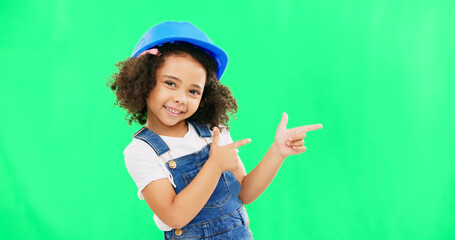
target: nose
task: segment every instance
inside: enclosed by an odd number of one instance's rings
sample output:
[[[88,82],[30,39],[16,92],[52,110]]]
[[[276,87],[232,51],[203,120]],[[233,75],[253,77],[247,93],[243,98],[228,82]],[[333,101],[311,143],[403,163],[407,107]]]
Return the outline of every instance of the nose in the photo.
[[[187,100],[186,98],[186,94],[182,92],[179,91],[179,92],[174,95],[174,101],[177,103],[181,104],[185,104]]]

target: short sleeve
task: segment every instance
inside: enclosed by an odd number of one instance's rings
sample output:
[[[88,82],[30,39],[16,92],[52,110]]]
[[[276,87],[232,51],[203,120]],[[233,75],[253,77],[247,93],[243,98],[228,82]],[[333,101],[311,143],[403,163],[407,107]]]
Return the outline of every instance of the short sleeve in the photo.
[[[220,137],[221,142],[220,145],[226,145],[232,143],[233,143],[233,141],[229,132],[224,126],[221,126]]]
[[[139,199],[143,200],[144,198],[141,192],[150,182],[160,179],[169,177],[167,175],[160,165],[160,161],[159,157],[155,154],[139,146],[135,146],[130,144],[130,145],[126,147],[123,153],[125,158],[125,164],[128,171],[130,175],[136,184],[138,191],[138,195]]]
[[[221,125],[220,128],[220,145],[227,145],[231,143],[233,143],[233,141],[229,132],[225,126],[223,125]],[[238,151],[240,150],[236,149],[237,152],[240,152]]]

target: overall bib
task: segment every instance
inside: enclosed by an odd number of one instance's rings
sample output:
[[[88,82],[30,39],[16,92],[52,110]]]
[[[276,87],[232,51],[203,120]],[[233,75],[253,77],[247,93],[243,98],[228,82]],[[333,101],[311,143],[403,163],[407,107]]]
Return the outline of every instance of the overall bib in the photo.
[[[225,170],[222,174],[214,191],[206,204],[196,217],[183,228],[164,232],[165,239],[252,239],[252,235],[248,225],[248,217],[244,208],[238,196],[240,189],[240,184],[233,173]],[[210,150],[210,143],[198,151],[169,161],[165,165],[172,175],[176,186],[175,188],[176,195],[185,188],[194,178],[198,173],[208,158]],[[142,140],[151,146],[158,156],[170,151],[166,143],[162,140],[160,136],[144,127],[137,132],[134,137]],[[193,125],[199,137],[204,138],[212,138],[209,128],[205,125],[190,122],[188,123]]]

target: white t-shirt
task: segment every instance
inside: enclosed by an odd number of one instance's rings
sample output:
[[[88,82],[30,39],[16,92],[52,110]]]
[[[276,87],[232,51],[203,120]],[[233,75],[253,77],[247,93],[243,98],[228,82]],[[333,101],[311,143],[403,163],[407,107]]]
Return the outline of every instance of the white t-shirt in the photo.
[[[123,153],[125,158],[125,163],[130,176],[132,177],[138,188],[138,199],[145,200],[141,192],[150,182],[161,179],[167,178],[175,188],[175,184],[172,175],[166,167],[166,164],[145,141],[135,138],[133,138],[132,142],[126,147]],[[188,131],[183,138],[176,137],[160,136],[170,149],[170,152],[162,154],[162,156],[166,162],[170,160],[172,155],[173,160],[200,150],[213,140],[210,138],[200,138],[192,124],[188,124]],[[233,142],[229,133],[225,128],[221,128],[219,143],[221,145],[225,145]],[[156,215],[153,216],[154,220],[159,229],[163,231],[170,231],[172,229],[161,221]]]

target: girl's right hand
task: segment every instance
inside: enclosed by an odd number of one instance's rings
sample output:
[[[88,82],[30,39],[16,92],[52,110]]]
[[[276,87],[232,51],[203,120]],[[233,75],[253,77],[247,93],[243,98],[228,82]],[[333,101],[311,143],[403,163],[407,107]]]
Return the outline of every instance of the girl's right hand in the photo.
[[[220,133],[218,128],[214,126],[213,132],[214,134],[209,155],[209,160],[215,163],[219,168],[221,172],[228,171],[232,171],[238,168],[239,162],[237,147],[238,148],[251,142],[250,138],[237,141],[227,145],[221,146],[219,144],[219,137]]]

